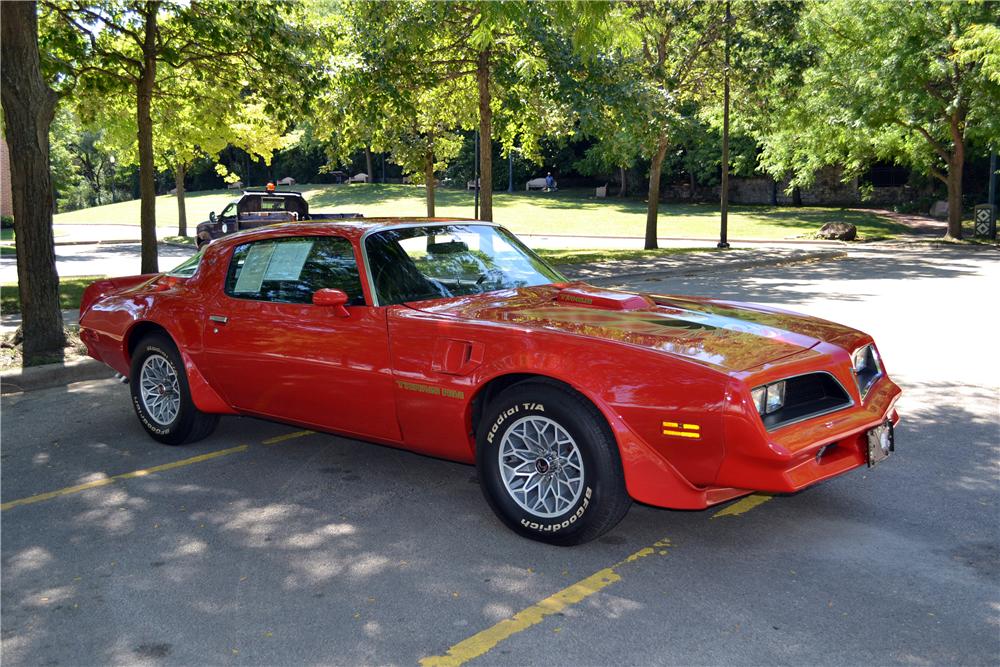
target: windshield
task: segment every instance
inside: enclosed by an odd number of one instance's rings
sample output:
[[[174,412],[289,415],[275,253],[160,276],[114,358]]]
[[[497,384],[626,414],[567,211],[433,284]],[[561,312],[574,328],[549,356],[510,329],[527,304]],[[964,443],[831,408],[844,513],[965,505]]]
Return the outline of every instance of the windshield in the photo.
[[[467,224],[444,225],[390,229],[374,233],[365,240],[365,249],[379,305],[390,305],[412,301],[478,294],[497,290],[546,284],[565,280],[506,230],[487,225]]]

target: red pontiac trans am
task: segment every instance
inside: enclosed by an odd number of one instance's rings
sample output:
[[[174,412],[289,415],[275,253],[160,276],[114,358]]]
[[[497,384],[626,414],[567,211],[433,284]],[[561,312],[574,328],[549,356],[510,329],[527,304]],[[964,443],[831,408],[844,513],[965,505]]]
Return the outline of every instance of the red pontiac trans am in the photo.
[[[701,509],[756,491],[786,494],[886,458],[892,450],[898,388],[886,375],[873,340],[862,332],[828,321],[753,304],[618,291],[567,281],[502,227],[489,223],[444,219],[372,219],[361,221],[275,225],[219,239],[169,273],[102,280],[87,288],[81,306],[81,335],[91,355],[129,378],[134,409],[146,432],[164,444],[177,445],[208,437],[222,414],[245,414],[331,432],[476,465],[486,499],[501,520],[521,535],[556,544],[576,544],[595,538],[618,524],[633,500],[665,508]]]

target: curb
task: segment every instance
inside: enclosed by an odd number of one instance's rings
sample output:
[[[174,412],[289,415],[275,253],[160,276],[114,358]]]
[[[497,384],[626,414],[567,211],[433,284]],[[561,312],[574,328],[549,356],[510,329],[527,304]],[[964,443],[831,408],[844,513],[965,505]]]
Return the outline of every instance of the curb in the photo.
[[[862,245],[868,242],[862,241],[848,242],[836,240],[818,239],[792,237],[779,239],[751,238],[727,238],[728,242],[733,243],[762,244],[827,244],[831,245],[854,244]],[[644,241],[645,237],[637,236],[621,236],[588,234],[584,235],[552,233],[524,233],[517,234],[518,238],[530,238],[534,237],[553,238],[606,239]],[[658,236],[657,241],[682,241],[712,243],[718,242],[719,238],[681,237],[668,237]]]
[[[108,379],[114,376],[114,370],[102,363],[90,358],[58,363],[35,366],[13,371],[0,372],[0,394],[4,395],[50,388],[88,380]]]
[[[86,240],[54,242],[54,246],[68,246],[91,245],[113,245],[136,244],[141,243],[141,239],[103,239],[90,241]]]
[[[752,259],[695,267],[688,267],[680,266],[659,271],[648,271],[618,274],[611,276],[595,277],[585,280],[590,283],[603,286],[618,285],[625,281],[634,280],[653,281],[676,276],[689,276],[766,267],[774,267],[837,260],[849,257],[849,253],[845,251],[816,251],[785,258]],[[578,279],[586,278],[578,275]]]

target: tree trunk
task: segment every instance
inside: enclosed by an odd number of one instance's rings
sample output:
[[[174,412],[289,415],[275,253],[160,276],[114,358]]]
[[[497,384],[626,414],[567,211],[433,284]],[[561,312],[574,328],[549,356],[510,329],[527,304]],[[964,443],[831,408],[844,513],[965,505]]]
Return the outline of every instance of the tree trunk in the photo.
[[[948,224],[945,238],[958,240],[963,238],[962,221],[962,180],[964,164],[963,149],[957,146],[950,162],[947,177],[948,213]]]
[[[801,189],[797,186],[794,186],[792,192],[792,204],[797,207],[802,205]]]
[[[434,164],[433,153],[429,152],[425,155],[424,171],[424,175],[426,186],[426,205],[428,217],[435,217],[435,185]]]
[[[65,342],[62,317],[59,306],[59,280],[56,268],[52,223],[53,193],[49,168],[49,132],[58,97],[46,84],[41,74],[37,35],[37,8],[35,2],[5,2],[0,5],[0,58],[3,62],[0,92],[4,114],[5,133],[10,149],[10,177],[16,233],[18,288],[21,306],[24,366],[62,355]]]
[[[627,181],[626,168],[623,166],[619,166],[620,176],[620,180],[621,182],[618,197],[625,197],[627,192]]]
[[[373,164],[372,155],[370,146],[365,146],[365,152],[367,175],[367,183],[371,183],[374,182]]]
[[[658,248],[657,235],[658,208],[662,165],[668,145],[667,137],[665,135],[660,137],[656,151],[651,162],[649,178],[647,216],[644,248],[648,250]]]
[[[950,128],[954,149],[948,162],[947,186],[948,200],[948,228],[945,238],[959,240],[963,238],[962,221],[962,181],[964,166],[964,126],[966,111],[961,108],[953,113],[950,122]]]
[[[152,100],[156,71],[156,41],[158,2],[149,2],[145,7],[145,28],[143,48],[143,65],[141,75],[137,83],[137,134],[139,158],[141,250],[141,274],[158,273],[158,263],[155,212],[155,172],[151,112]]]
[[[492,121],[490,83],[490,58],[491,54],[489,50],[479,53],[477,67],[477,76],[479,96],[480,136],[480,155],[479,159],[480,169],[480,212],[479,219],[486,221],[493,221],[492,198],[492,143],[491,139]]]
[[[186,164],[180,163],[175,166],[175,182],[178,213],[178,236],[187,237],[187,231],[186,208],[184,182],[186,171]]]

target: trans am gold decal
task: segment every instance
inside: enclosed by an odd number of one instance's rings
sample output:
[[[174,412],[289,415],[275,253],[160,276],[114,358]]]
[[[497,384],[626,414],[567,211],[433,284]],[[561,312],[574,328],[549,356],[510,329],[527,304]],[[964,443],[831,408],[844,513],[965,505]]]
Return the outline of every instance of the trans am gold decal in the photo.
[[[397,385],[402,389],[432,395],[458,399],[464,399],[464,392],[435,386],[409,382],[401,380],[397,380]]]
[[[700,425],[694,424],[673,422],[671,421],[663,421],[662,424],[664,435],[695,439],[700,439]]]

